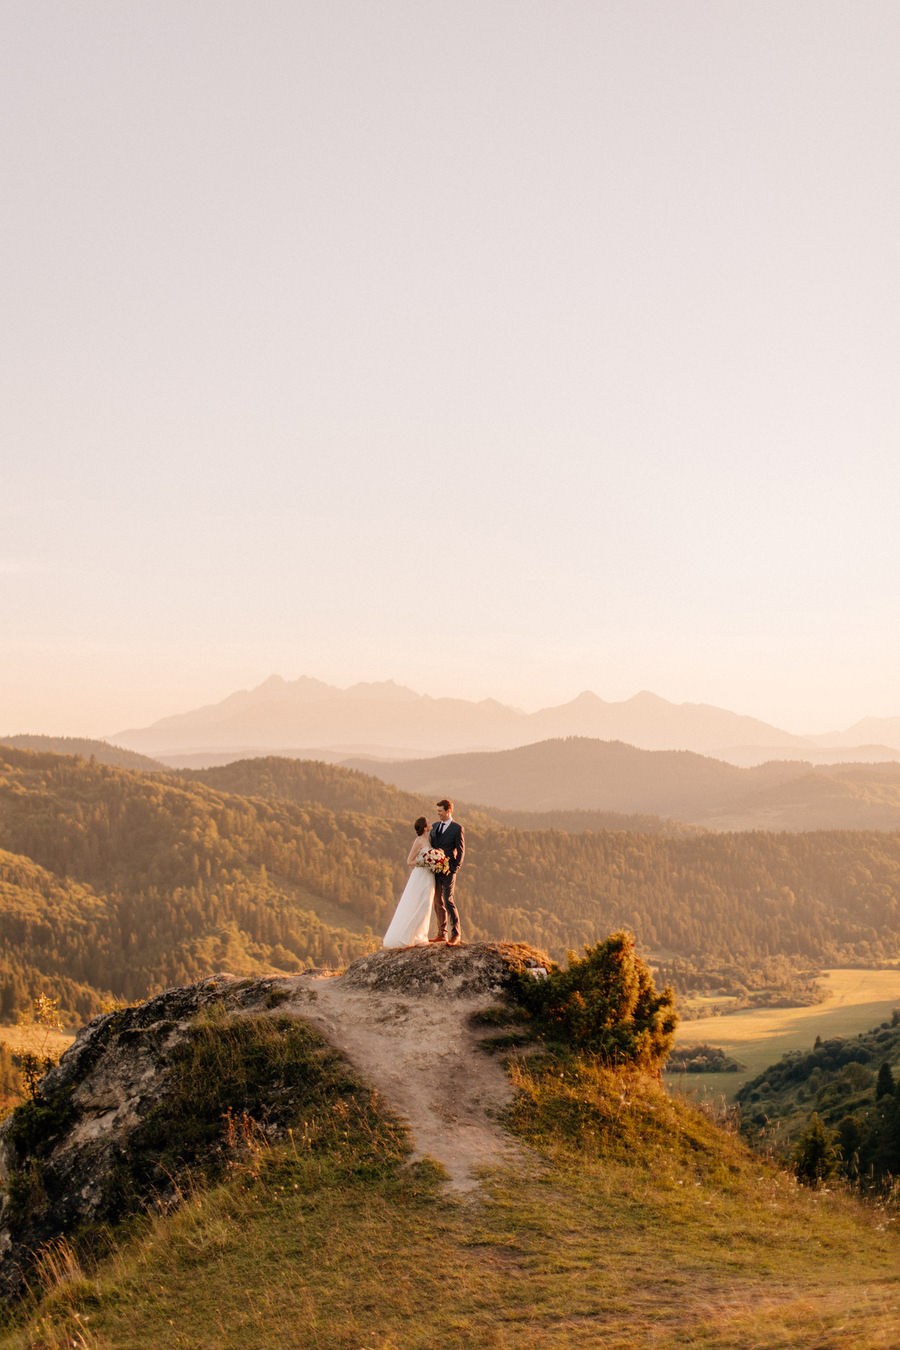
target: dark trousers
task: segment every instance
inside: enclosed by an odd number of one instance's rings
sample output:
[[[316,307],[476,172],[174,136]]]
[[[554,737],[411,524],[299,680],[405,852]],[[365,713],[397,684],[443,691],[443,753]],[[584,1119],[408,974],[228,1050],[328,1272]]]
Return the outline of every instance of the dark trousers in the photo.
[[[460,929],[459,916],[453,897],[456,873],[448,875],[436,874],[435,881],[434,908],[438,923],[438,937],[448,936],[447,930],[449,924],[449,937],[459,936]]]

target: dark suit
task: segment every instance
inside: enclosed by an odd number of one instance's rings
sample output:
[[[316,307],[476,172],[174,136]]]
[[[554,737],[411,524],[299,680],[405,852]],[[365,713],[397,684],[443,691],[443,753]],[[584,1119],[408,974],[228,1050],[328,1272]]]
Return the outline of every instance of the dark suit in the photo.
[[[452,938],[460,934],[459,916],[453,897],[456,874],[463,861],[465,845],[462,827],[452,818],[441,832],[441,821],[434,822],[429,833],[429,840],[432,847],[441,848],[448,857],[450,874],[435,874],[434,910],[438,921],[438,937],[448,936]]]

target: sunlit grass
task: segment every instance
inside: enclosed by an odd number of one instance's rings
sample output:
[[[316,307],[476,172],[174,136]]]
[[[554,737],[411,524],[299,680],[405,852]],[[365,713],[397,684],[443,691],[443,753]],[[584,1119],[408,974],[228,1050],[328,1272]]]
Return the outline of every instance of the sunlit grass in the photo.
[[[0,1043],[5,1043],[14,1054],[23,1051],[51,1055],[57,1059],[73,1042],[75,1036],[66,1032],[58,1031],[31,1022],[19,1024],[0,1024]]]
[[[336,1350],[401,1350],[439,1346],[462,1350],[593,1346],[616,1350],[685,1346],[868,1350],[900,1344],[900,1247],[891,1218],[841,1195],[805,1191],[786,1175],[751,1155],[740,1140],[639,1074],[612,1073],[589,1062],[545,1063],[540,1067],[513,1066],[517,1095],[507,1122],[528,1151],[524,1170],[489,1169],[476,1199],[455,1199],[443,1191],[437,1165],[406,1166],[403,1139],[390,1126],[378,1146],[378,1165],[373,1167],[358,1133],[335,1126],[327,1148],[311,1147],[300,1129],[271,1147],[257,1138],[233,1161],[226,1179],[191,1196],[175,1214],[139,1220],[111,1254],[92,1268],[61,1243],[44,1260],[27,1320],[0,1336],[2,1350],[51,1350],[72,1345],[98,1350],[145,1350],[148,1345],[202,1350],[282,1350],[297,1346]]]

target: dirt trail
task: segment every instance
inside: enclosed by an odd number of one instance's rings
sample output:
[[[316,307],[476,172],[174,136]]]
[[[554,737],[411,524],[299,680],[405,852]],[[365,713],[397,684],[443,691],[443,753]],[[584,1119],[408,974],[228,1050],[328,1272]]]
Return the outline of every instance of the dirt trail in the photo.
[[[317,1027],[410,1126],[416,1158],[428,1156],[443,1164],[456,1191],[470,1191],[478,1186],[477,1169],[490,1163],[522,1159],[522,1152],[496,1121],[496,1114],[512,1099],[512,1089],[501,1061],[478,1048],[479,1033],[467,1025],[471,1012],[497,1002],[495,992],[459,996],[439,987],[410,994],[402,990],[380,992],[355,985],[344,975],[299,976],[290,981],[294,1011]]]

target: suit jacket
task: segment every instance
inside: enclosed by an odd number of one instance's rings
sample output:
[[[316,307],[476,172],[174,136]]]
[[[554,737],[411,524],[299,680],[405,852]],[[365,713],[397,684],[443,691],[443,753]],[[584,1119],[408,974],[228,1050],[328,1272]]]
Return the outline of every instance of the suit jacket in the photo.
[[[451,875],[455,874],[462,864],[465,850],[464,834],[462,828],[455,820],[451,820],[446,826],[442,834],[438,833],[440,828],[441,821],[436,822],[430,827],[429,838],[431,846],[442,849],[448,858]]]

